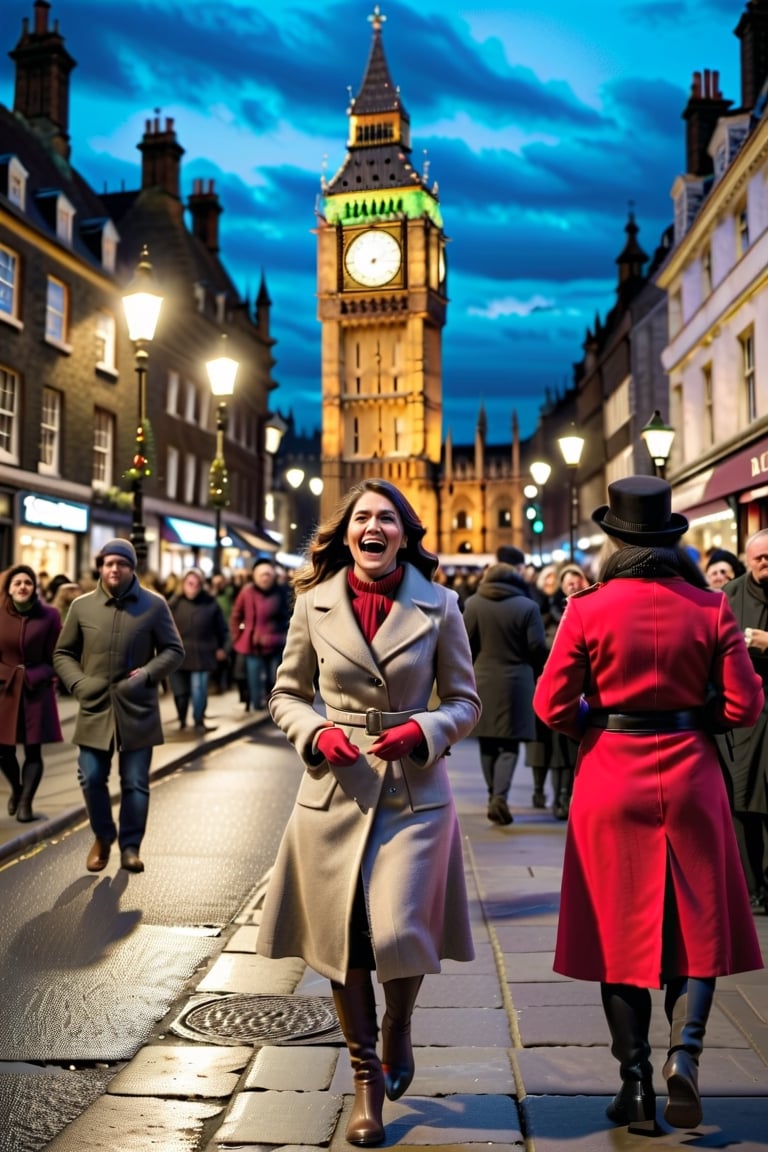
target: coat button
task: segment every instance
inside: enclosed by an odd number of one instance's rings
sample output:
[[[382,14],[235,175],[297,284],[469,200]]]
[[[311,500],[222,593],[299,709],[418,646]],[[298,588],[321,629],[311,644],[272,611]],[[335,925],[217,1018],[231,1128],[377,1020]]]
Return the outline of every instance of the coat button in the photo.
[[[372,685],[376,687],[383,687],[383,681],[379,678],[373,677],[371,680]]]

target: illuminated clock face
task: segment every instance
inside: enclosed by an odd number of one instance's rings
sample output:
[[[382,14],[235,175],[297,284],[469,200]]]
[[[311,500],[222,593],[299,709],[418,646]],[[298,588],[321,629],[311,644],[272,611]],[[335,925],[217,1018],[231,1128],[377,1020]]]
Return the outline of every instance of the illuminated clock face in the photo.
[[[379,229],[375,229],[363,233],[356,237],[348,247],[345,257],[345,267],[348,274],[358,283],[367,287],[379,287],[387,284],[395,277],[400,269],[402,256],[399,243],[391,233]]]
[[[439,284],[443,284],[446,278],[446,264],[445,255],[443,249],[441,248],[439,253],[438,262],[438,280]]]

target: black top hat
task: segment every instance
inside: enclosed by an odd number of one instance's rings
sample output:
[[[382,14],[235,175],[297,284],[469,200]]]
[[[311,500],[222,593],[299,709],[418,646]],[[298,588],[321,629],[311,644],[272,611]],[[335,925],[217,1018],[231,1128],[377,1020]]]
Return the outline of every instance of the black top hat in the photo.
[[[671,487],[666,481],[655,477],[631,476],[614,482],[608,486],[609,504],[597,508],[592,515],[593,521],[598,524],[605,533],[627,543],[650,546],[672,545],[688,528],[688,521],[683,515],[671,512]]]

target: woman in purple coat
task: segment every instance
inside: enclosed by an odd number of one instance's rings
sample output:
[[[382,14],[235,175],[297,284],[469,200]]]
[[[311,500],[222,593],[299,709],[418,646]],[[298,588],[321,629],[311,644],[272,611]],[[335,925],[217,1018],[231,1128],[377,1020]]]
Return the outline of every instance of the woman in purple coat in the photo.
[[[61,618],[57,610],[41,601],[37,594],[37,577],[29,566],[21,564],[10,568],[0,580],[0,768],[12,788],[7,811],[21,822],[33,821],[32,802],[43,774],[42,744],[60,742],[63,738],[58,716],[52,656],[61,628]],[[24,745],[24,760],[20,769],[16,753],[16,744]]]

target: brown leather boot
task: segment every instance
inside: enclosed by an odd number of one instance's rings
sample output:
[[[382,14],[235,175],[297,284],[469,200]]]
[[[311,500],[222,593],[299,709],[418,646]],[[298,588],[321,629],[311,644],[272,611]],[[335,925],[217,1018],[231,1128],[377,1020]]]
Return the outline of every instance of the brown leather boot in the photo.
[[[386,1095],[391,1100],[399,1099],[411,1084],[415,1071],[415,1066],[411,1041],[411,1017],[424,976],[399,978],[383,982],[386,1010],[382,1023],[382,1039],[383,1043],[382,1066],[384,1074]]]
[[[385,1092],[383,1074],[376,1048],[378,1030],[375,999],[370,971],[363,969],[351,969],[344,985],[332,984],[333,997],[340,1024],[349,1052],[354,1076],[355,1099],[346,1131],[346,1139],[351,1143],[363,1146],[380,1144],[386,1138],[382,1118],[382,1110]]]
[[[89,852],[86,863],[86,867],[89,872],[100,872],[107,866],[109,859],[111,848],[111,843],[106,841],[100,840],[97,836]]]

